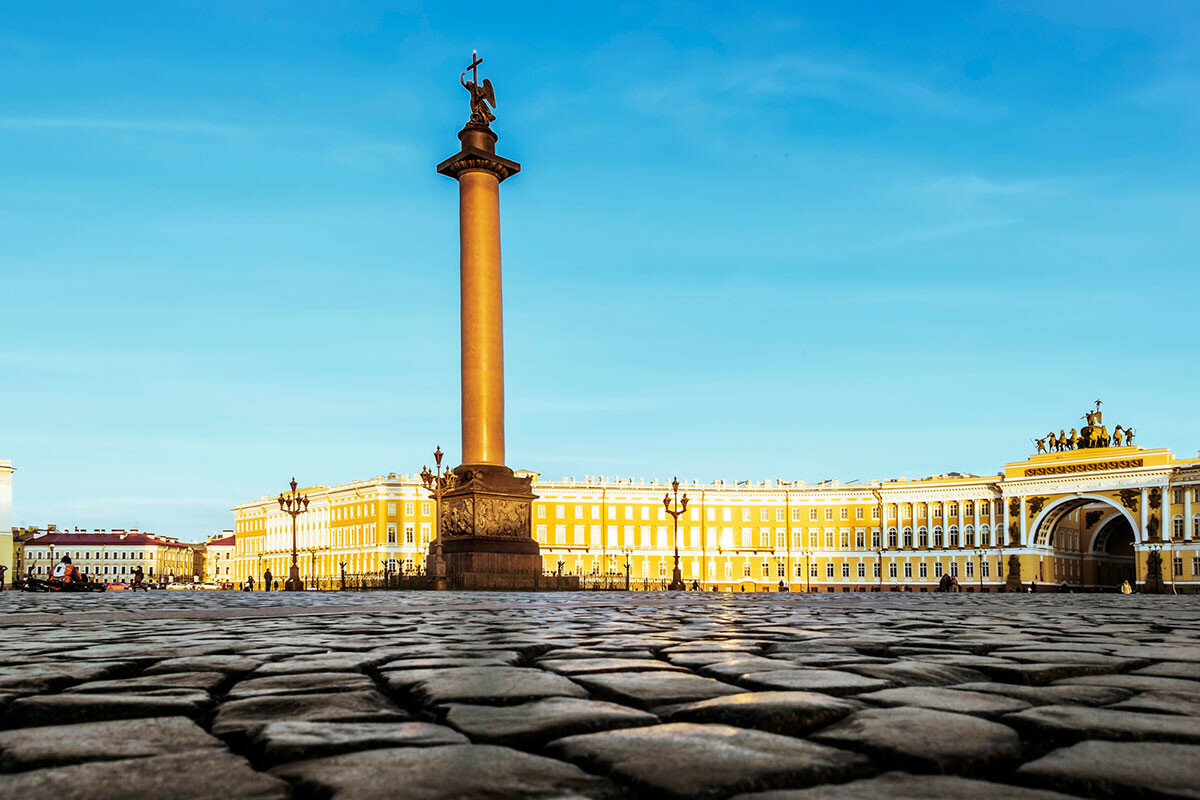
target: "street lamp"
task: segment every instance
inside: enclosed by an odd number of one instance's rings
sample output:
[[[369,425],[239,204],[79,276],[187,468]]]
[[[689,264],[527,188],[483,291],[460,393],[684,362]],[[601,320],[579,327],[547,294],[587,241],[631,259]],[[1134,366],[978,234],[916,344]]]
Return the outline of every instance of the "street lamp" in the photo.
[[[290,482],[290,493],[281,493],[278,497],[280,510],[292,517],[292,557],[289,577],[285,584],[285,591],[303,591],[303,583],[300,577],[297,543],[297,517],[306,511],[309,505],[309,500],[306,495],[302,495],[297,492],[297,483],[294,476]]]
[[[980,547],[973,549],[977,557],[979,575],[978,576],[980,593],[983,593],[983,572],[982,568],[983,562],[983,558],[986,552],[984,548]]]
[[[682,578],[678,545],[678,518],[686,511],[688,499],[685,491],[681,499],[678,492],[679,484],[677,477],[671,483],[674,503],[672,500],[672,494],[665,494],[663,500],[665,511],[673,517],[674,524],[673,533],[674,555],[674,564],[671,582],[667,590],[676,591],[683,591],[685,587]]]
[[[450,487],[453,473],[448,467],[443,474],[441,465],[444,454],[438,445],[434,451],[435,465],[435,471],[430,471],[426,465],[420,474],[425,489],[433,493],[434,501],[435,525],[434,540],[430,546],[427,559],[433,561],[427,565],[426,573],[438,578],[443,576],[442,551],[442,544],[440,532],[440,503],[443,491]]]
[[[623,551],[625,555],[624,567],[625,571],[625,589],[628,593],[630,589],[630,579],[631,571],[630,556],[633,551],[629,548],[624,548]]]

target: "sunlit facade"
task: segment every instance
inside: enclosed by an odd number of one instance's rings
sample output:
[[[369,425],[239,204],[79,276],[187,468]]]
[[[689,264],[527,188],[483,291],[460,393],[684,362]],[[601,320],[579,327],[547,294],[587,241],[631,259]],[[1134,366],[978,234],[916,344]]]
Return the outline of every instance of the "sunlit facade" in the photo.
[[[131,530],[114,529],[89,531],[83,530],[45,532],[23,541],[23,566],[35,576],[45,579],[52,573],[54,565],[64,556],[70,556],[74,565],[90,578],[114,582],[131,582],[137,567],[141,566],[145,581],[194,582],[194,552],[191,546],[172,538]]]
[[[1016,555],[1022,585],[1114,588],[1122,582],[1144,583],[1149,553],[1157,550],[1169,590],[1200,591],[1200,458],[1178,460],[1167,450],[1124,446],[1042,453],[1007,465],[997,476],[950,475],[860,483],[747,482],[681,483],[690,503],[678,523],[678,547],[684,581],[691,587],[723,591],[929,591],[947,574],[965,591],[996,591],[1009,575],[1010,559]],[[590,477],[555,481],[534,479],[533,534],[541,546],[545,570],[623,586],[627,570],[631,588],[661,588],[671,576],[676,527],[662,505],[668,482]],[[338,486],[305,488],[312,505],[296,522],[302,577],[335,581],[344,567],[347,574],[420,571],[434,531],[434,503],[415,475],[390,475]],[[291,556],[291,522],[272,497],[235,507],[234,571],[240,581],[269,569],[276,576],[286,576]]]

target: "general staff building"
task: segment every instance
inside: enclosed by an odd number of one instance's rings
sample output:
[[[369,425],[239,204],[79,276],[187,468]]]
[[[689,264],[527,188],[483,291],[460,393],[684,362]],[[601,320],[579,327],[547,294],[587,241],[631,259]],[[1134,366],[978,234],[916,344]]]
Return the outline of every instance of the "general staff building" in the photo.
[[[997,591],[1009,578],[1050,587],[1115,588],[1125,581],[1143,585],[1155,569],[1169,591],[1200,592],[1200,458],[1177,459],[1170,450],[1109,445],[1087,447],[1065,445],[1007,465],[994,477],[954,474],[861,483],[746,482],[680,483],[690,502],[677,524],[682,575],[689,588],[724,591],[929,591],[947,574],[965,591]],[[628,575],[631,588],[661,588],[672,573],[676,529],[662,502],[671,485],[658,481],[600,478],[543,480],[535,475],[532,534],[541,546],[545,571],[600,579]],[[340,485],[307,487],[310,506],[297,520],[301,575],[333,584],[341,574],[419,573],[435,531],[434,501],[417,475],[392,474]],[[292,549],[291,521],[272,496],[235,507],[234,571],[238,578],[287,575]]]

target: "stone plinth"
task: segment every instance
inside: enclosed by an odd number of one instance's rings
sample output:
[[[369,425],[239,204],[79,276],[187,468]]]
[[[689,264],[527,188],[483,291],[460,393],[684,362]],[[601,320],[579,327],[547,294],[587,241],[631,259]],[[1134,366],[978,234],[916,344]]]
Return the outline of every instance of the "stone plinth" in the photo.
[[[448,587],[467,589],[535,589],[541,584],[542,560],[539,546],[532,536],[531,522],[533,495],[530,477],[517,477],[510,468],[497,465],[478,464],[458,466],[453,471],[458,485],[444,493],[441,506],[441,547]]]

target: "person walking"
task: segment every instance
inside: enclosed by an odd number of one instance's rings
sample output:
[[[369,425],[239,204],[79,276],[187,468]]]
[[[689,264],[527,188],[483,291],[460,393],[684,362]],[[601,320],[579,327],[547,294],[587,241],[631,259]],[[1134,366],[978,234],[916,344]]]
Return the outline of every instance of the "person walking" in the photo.
[[[265,591],[271,591],[272,587],[273,576],[269,568],[264,572],[263,578],[264,580]]]
[[[1131,586],[1129,581],[1126,579],[1122,584],[1120,588],[1121,593],[1127,595],[1132,594],[1133,590]]]
[[[8,569],[7,565],[0,565],[0,591],[4,591],[5,581],[5,575]]]

